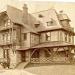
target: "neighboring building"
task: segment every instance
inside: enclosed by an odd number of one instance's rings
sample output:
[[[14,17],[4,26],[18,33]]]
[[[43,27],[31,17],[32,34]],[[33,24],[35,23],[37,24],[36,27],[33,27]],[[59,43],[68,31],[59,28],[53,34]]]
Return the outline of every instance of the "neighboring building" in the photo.
[[[59,13],[57,13],[55,9],[51,9],[31,14],[28,13],[28,9],[26,5],[24,4],[23,10],[18,9],[11,6],[7,6],[7,10],[3,12],[0,13],[0,58],[2,59],[6,59],[8,64],[10,64],[10,68],[13,68],[17,66],[15,65],[19,65],[23,62],[27,63],[69,63],[73,62],[74,55],[75,51],[74,38],[74,34],[75,36],[74,30],[70,25],[70,20],[67,15],[67,14],[62,13],[62,11]]]

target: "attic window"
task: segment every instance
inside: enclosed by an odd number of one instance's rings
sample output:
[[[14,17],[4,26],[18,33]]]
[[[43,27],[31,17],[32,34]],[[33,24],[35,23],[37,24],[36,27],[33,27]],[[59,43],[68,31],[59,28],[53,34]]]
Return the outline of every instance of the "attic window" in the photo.
[[[36,29],[40,24],[35,24]]]
[[[49,21],[48,23],[47,21],[47,26],[51,26],[53,23],[53,21]]]
[[[50,19],[47,23],[46,21],[48,27],[49,26],[55,25],[55,20],[51,18]]]
[[[43,18],[43,15],[41,14],[38,15],[39,18]]]

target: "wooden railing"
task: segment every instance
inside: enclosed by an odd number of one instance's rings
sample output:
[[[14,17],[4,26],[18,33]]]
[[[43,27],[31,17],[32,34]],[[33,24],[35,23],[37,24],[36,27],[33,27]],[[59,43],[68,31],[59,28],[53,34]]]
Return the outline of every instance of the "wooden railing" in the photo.
[[[5,30],[12,28],[12,26],[0,26],[0,31]]]

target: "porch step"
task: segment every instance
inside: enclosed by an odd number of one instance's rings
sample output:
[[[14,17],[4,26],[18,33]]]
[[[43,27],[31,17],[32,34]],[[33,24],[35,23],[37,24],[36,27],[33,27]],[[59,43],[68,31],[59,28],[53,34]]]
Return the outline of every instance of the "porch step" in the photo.
[[[28,62],[22,62],[15,68],[18,69],[23,69],[30,63]]]

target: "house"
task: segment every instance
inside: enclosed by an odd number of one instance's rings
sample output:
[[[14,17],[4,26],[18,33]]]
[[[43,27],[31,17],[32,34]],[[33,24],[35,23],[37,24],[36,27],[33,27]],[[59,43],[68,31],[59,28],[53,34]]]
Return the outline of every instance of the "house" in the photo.
[[[29,63],[69,63],[73,62],[75,50],[74,39],[75,32],[74,34],[74,29],[71,27],[69,22],[71,21],[68,16],[61,11],[59,12],[61,13],[57,13],[55,9],[51,9],[34,13],[30,14],[29,12],[28,14],[28,9],[26,4],[24,4],[23,9],[24,10],[21,10],[11,6],[7,6],[7,10],[3,12],[0,13],[0,59],[6,59],[7,62],[10,66],[10,68],[14,68],[15,67],[19,64],[19,65],[23,62],[28,64]]]

